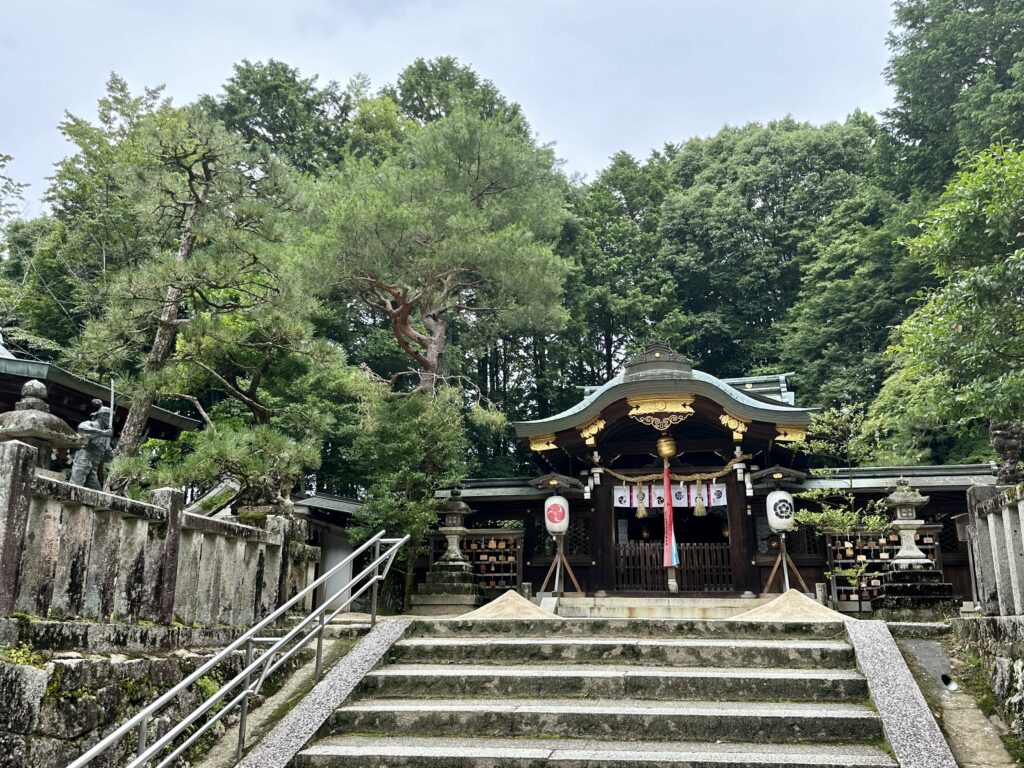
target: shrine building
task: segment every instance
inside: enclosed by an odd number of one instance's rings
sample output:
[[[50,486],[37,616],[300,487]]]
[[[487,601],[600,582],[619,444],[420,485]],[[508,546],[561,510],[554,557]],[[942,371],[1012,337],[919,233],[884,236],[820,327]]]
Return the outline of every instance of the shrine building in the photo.
[[[663,560],[665,532],[664,472],[666,459],[671,480],[673,529],[679,557],[674,594],[689,596],[737,596],[781,591],[781,573],[767,583],[777,559],[780,538],[769,528],[765,497],[776,488],[798,493],[812,487],[851,491],[857,499],[883,498],[902,476],[929,499],[917,544],[942,570],[963,600],[974,599],[961,513],[966,513],[966,489],[973,485],[995,485],[993,465],[842,468],[810,471],[813,459],[793,446],[805,437],[813,409],[798,406],[785,374],[723,380],[692,367],[691,361],[662,344],[654,344],[625,362],[620,375],[589,391],[578,404],[552,417],[514,423],[516,434],[532,452],[539,470],[536,477],[472,479],[459,492],[473,512],[465,522],[470,532],[461,545],[486,593],[529,586],[538,592],[552,563],[554,545],[544,529],[543,501],[555,491],[570,501],[570,525],[564,541],[567,558],[583,592],[589,595],[668,596],[671,590]],[[802,527],[787,535],[788,551],[809,592],[830,572],[866,560],[880,569],[899,546],[890,537],[851,532],[827,537]],[[869,580],[856,587],[832,578],[831,590],[855,610],[868,610],[874,587]],[[444,551],[444,538],[436,537],[428,559],[430,563]]]

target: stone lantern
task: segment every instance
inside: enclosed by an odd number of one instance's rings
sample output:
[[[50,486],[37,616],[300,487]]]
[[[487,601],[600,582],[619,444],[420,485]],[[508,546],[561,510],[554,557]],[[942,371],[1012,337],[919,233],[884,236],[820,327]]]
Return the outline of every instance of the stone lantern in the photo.
[[[439,508],[440,523],[439,532],[447,538],[447,549],[431,566],[427,574],[425,583],[419,585],[416,594],[412,596],[412,613],[423,615],[455,615],[474,610],[483,603],[482,592],[472,565],[463,555],[460,546],[460,540],[469,533],[464,524],[465,518],[473,512],[462,499],[460,489],[452,489],[449,499]]]
[[[885,506],[894,513],[893,527],[900,537],[900,548],[894,558],[893,567],[899,569],[932,567],[932,563],[919,548],[915,541],[916,532],[925,522],[917,517],[917,510],[929,502],[929,498],[910,488],[909,483],[905,478],[900,478],[897,482],[896,490],[885,499]]]
[[[77,432],[57,416],[51,413],[46,402],[47,390],[44,384],[37,380],[30,380],[24,384],[21,390],[22,397],[15,405],[15,410],[0,414],[0,442],[16,440],[30,444],[37,449],[36,467],[46,470],[50,469],[53,451],[79,447],[86,441]]]
[[[961,601],[955,595],[952,583],[946,582],[943,575],[918,547],[914,540],[916,532],[925,522],[919,518],[919,509],[929,502],[929,498],[911,489],[907,480],[901,477],[894,492],[885,499],[886,507],[894,512],[893,526],[900,538],[900,548],[893,559],[891,569],[881,574],[881,585],[878,596],[870,601],[875,619],[911,621],[932,621],[958,610]]]
[[[467,563],[460,547],[460,540],[468,532],[464,525],[465,518],[473,512],[461,498],[461,491],[456,488],[451,491],[450,498],[440,508],[442,523],[438,530],[447,538],[447,550],[439,560],[449,563]]]

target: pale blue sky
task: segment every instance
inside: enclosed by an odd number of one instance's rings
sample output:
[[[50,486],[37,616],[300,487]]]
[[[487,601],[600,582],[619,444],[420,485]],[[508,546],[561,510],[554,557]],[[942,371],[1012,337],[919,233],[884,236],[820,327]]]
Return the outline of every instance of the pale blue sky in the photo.
[[[52,167],[68,150],[56,128],[65,110],[91,117],[110,71],[121,73],[135,90],[162,83],[177,103],[218,90],[237,60],[278,58],[309,73],[344,83],[357,71],[370,75],[375,86],[393,81],[397,72],[418,56],[454,55],[494,82],[507,97],[520,103],[541,141],[553,141],[568,170],[593,175],[620,148],[641,156],[666,143],[715,132],[721,126],[790,115],[817,123],[841,119],[857,107],[875,113],[889,105],[891,94],[881,74],[889,55],[884,43],[891,16],[888,0],[524,0],[205,0],[178,0],[172,3],[143,0],[0,0],[0,152],[16,157],[9,170],[18,180],[31,183],[25,213],[36,213]]]

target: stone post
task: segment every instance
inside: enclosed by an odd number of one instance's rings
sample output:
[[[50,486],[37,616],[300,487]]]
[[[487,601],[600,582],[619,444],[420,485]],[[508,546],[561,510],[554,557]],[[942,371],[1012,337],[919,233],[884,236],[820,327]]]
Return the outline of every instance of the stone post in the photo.
[[[177,586],[178,560],[184,513],[183,495],[181,491],[173,488],[161,488],[151,491],[150,502],[165,509],[167,514],[163,546],[159,566],[158,584],[159,591],[155,606],[160,622],[169,624],[174,618],[175,595]]]
[[[6,616],[14,611],[18,588],[18,581],[32,495],[32,485],[38,453],[37,447],[18,441],[0,442],[0,616]]]
[[[1024,595],[1022,591],[1024,584],[1024,548],[1022,548],[1021,525],[1016,502],[1004,501],[1002,507],[1003,528],[1004,532],[1007,557],[1007,568],[1010,585],[1010,597],[1014,615],[1024,614]]]
[[[977,587],[979,608],[983,613],[989,615],[998,614],[998,599],[997,595],[998,585],[995,573],[995,560],[987,517],[987,510],[991,499],[998,495],[998,490],[991,486],[973,486],[967,491],[969,545],[972,552],[974,564],[974,574]]]
[[[1008,566],[1001,508],[996,504],[987,515],[988,528],[993,559],[994,580],[996,585],[999,614],[1004,616],[1012,614],[1012,597],[1008,585]]]
[[[898,481],[896,490],[885,499],[886,507],[896,512],[893,526],[899,533],[901,546],[892,563],[892,569],[882,574],[880,594],[871,601],[876,617],[891,620],[932,620],[960,608],[961,600],[955,597],[953,584],[943,581],[943,575],[934,562],[928,559],[914,541],[915,534],[924,521],[918,517],[917,510],[928,502],[928,498],[911,489],[907,480],[902,478]]]

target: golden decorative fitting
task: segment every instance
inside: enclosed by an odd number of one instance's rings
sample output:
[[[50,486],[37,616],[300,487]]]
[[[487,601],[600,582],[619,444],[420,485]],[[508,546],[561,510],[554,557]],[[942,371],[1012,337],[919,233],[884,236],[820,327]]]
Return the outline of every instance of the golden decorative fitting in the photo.
[[[673,458],[677,452],[677,446],[674,438],[669,435],[665,434],[658,438],[657,443],[657,449],[659,457],[664,458]]]
[[[786,425],[776,424],[776,428],[778,435],[776,438],[776,442],[797,442],[806,439],[806,427],[798,425]]]
[[[694,395],[661,395],[629,397],[627,401],[631,409],[628,416],[641,423],[652,427],[663,432],[669,429],[672,425],[679,424],[695,412],[692,406]]]
[[[741,442],[751,420],[735,416],[725,411],[720,417],[720,422],[726,427],[731,430],[734,441]]]
[[[579,429],[579,433],[588,446],[596,446],[596,435],[605,427],[606,423],[603,419],[597,418]]]
[[[555,438],[555,434],[547,434],[528,438],[529,439],[530,450],[541,452],[556,449]]]

